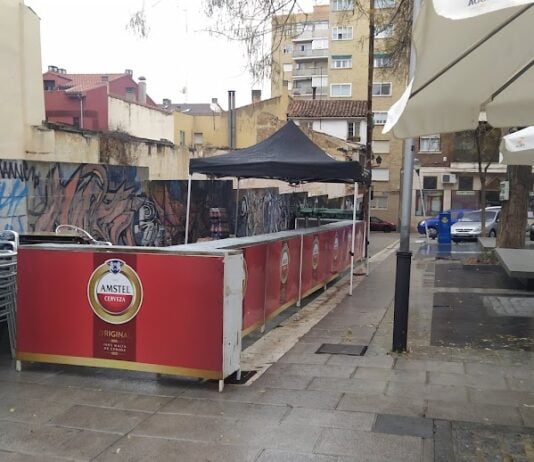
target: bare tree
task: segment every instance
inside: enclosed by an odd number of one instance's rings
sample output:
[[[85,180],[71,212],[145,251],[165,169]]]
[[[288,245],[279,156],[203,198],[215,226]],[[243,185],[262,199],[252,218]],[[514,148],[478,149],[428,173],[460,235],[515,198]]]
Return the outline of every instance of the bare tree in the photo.
[[[273,69],[273,55],[280,47],[285,36],[298,36],[294,22],[294,14],[300,14],[299,23],[306,23],[308,15],[301,6],[299,0],[203,0],[203,8],[209,23],[205,30],[214,35],[222,36],[230,40],[238,41],[244,45],[248,68],[255,81],[260,81],[276,73],[278,69]],[[386,29],[392,29],[394,33],[391,37],[382,41],[384,45],[380,51],[387,53],[390,57],[393,71],[406,71],[411,44],[412,18],[413,0],[400,0],[395,8],[374,9],[377,13],[371,16],[369,4],[362,0],[353,0],[353,9],[342,13],[346,15],[355,15],[371,18],[377,34]],[[147,37],[150,33],[145,4],[131,16],[127,28],[140,37]],[[370,0],[377,3],[382,0]]]
[[[507,175],[510,187],[509,196],[509,200],[505,201],[502,208],[501,227],[497,240],[497,247],[504,248],[511,248],[520,249],[525,247],[525,236],[529,198],[529,194],[532,190],[532,166],[510,165],[507,168]]]
[[[485,122],[479,122],[478,126],[473,132],[479,176],[481,185],[480,193],[481,221],[481,229],[484,230],[486,225],[486,195],[488,171],[492,163],[498,161],[499,145],[502,130],[493,128]]]

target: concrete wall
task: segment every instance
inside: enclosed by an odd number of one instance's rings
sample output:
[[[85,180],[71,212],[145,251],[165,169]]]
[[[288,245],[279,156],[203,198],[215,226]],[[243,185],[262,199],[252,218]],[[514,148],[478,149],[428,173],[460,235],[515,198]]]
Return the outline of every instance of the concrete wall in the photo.
[[[322,119],[320,120],[313,120],[313,130],[330,135],[336,137],[340,139],[347,140],[348,130],[348,124],[349,120]],[[360,137],[360,142],[365,144],[366,136],[366,122],[363,120],[361,120],[360,125],[360,130],[356,135]]]
[[[108,129],[111,131],[118,131],[125,132],[133,136],[155,140],[165,140],[172,141],[174,138],[174,119],[173,114],[162,110],[131,102],[112,96],[108,96]]]
[[[34,132],[31,127],[41,124],[44,119],[44,103],[42,91],[39,19],[34,12],[23,4],[22,0],[0,0],[0,63],[0,80],[2,84],[0,88],[0,155],[5,158],[14,158],[23,156],[26,150],[42,149],[39,144],[35,145],[33,140]]]
[[[185,147],[176,146],[170,143],[157,143],[150,140],[138,139],[133,138],[120,133],[107,133],[99,135],[100,152],[99,161],[104,164],[129,166],[148,167],[149,180],[165,180],[186,179],[188,176],[189,160],[189,150]]]

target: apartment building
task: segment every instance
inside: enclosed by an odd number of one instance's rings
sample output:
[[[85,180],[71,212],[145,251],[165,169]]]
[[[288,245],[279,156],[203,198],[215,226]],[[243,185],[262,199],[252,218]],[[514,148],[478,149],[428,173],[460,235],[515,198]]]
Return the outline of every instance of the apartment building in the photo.
[[[454,209],[479,209],[481,204],[481,177],[479,173],[478,159],[474,131],[459,132],[439,135],[423,136],[415,140],[415,153],[419,166],[414,178],[412,199],[412,226],[416,225],[424,216],[436,216],[441,210]],[[506,178],[506,166],[499,163],[498,143],[493,147],[489,146],[487,151],[482,154],[482,169],[487,168],[486,189],[486,202],[487,206],[500,205],[499,195],[500,187],[500,182]]]
[[[313,12],[275,17],[273,24],[273,37],[272,41],[273,57],[271,88],[272,96],[287,94],[296,101],[304,99],[329,100],[367,100],[369,53],[369,1],[349,0],[331,0],[329,4],[315,6]],[[381,133],[389,107],[401,96],[406,84],[406,73],[393,70],[391,59],[387,52],[389,39],[393,37],[394,30],[387,26],[389,17],[395,12],[396,0],[375,0],[374,4],[377,23],[386,25],[377,27],[375,32],[373,64],[374,68],[372,105],[374,114],[374,124],[372,142],[374,158],[372,166],[377,169],[373,175],[373,186],[372,215],[394,221],[398,220],[400,183],[400,173],[402,161],[403,141]],[[346,138],[353,137],[351,122],[347,121]]]

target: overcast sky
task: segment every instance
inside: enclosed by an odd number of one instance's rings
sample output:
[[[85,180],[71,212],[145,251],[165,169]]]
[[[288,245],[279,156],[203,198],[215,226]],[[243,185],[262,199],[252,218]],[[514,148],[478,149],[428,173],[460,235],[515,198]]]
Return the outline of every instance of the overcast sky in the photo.
[[[126,29],[131,13],[142,6],[143,0],[24,0],[41,17],[41,41],[43,70],[52,65],[64,68],[73,73],[116,73],[133,68],[134,78],[146,76],[148,94],[159,104],[163,98],[170,98],[173,102],[208,103],[216,96],[223,107],[227,107],[227,90],[236,90],[237,105],[249,104],[252,84],[246,65],[243,46],[220,38],[214,38],[204,31],[207,19],[203,17],[201,0],[145,0],[150,30],[149,38],[144,39],[138,38]],[[270,85],[266,83],[262,87],[264,99],[270,95]],[[302,0],[303,7],[311,8],[315,0]],[[182,93],[184,86],[187,90],[186,94]],[[253,88],[262,88],[258,84]]]

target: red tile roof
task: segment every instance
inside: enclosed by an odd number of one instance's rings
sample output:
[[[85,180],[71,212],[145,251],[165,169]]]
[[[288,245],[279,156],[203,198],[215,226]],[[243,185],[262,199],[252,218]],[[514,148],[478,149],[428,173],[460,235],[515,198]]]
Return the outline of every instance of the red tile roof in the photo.
[[[288,114],[288,118],[360,118],[366,116],[367,108],[367,102],[356,100],[295,100],[289,103]]]
[[[91,89],[106,84],[106,82],[103,77],[107,76],[109,82],[128,75],[124,73],[116,74],[67,74],[52,72],[48,72],[48,74],[52,74],[57,77],[69,81],[59,83],[60,86],[65,88],[69,92],[75,92],[86,91]]]

